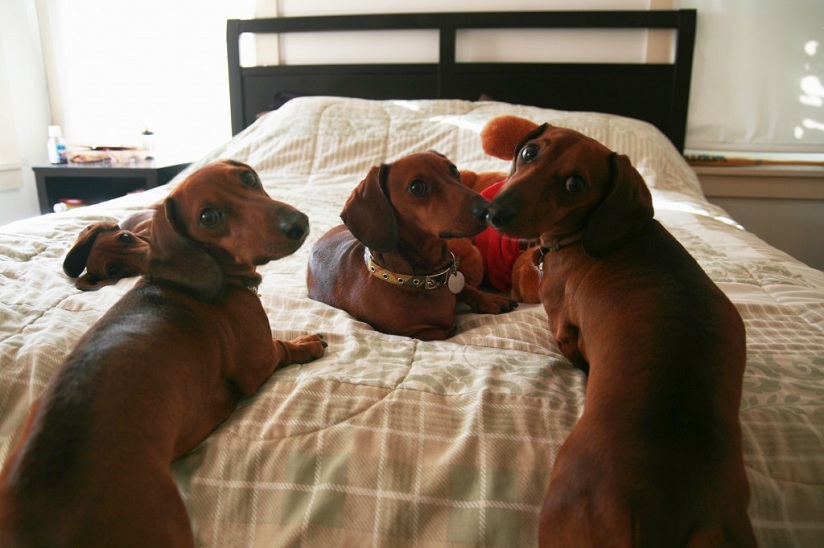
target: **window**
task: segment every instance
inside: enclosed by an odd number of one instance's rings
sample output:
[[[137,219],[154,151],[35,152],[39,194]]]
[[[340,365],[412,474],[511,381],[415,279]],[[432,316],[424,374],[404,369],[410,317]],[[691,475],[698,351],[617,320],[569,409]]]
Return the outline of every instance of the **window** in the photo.
[[[41,0],[41,23],[52,107],[53,122],[62,126],[64,135],[70,144],[103,145],[140,144],[140,133],[148,127],[155,135],[155,147],[161,156],[164,152],[182,155],[181,159],[194,160],[231,137],[225,34],[228,18],[249,18],[254,16],[254,0],[144,0],[140,2],[117,0]]]

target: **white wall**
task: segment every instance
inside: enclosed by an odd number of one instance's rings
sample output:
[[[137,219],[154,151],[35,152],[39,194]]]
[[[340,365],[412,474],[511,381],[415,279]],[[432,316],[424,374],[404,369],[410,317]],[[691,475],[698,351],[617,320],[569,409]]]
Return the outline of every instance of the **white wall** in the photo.
[[[732,217],[749,231],[756,234],[770,244],[790,254],[813,268],[824,271],[824,200],[806,199],[788,199],[729,197],[710,197],[711,202],[725,209]]]
[[[47,128],[50,118],[48,95],[41,50],[36,11],[32,0],[1,0],[0,5],[0,224],[39,214],[34,176],[31,167],[48,161],[46,150]]]

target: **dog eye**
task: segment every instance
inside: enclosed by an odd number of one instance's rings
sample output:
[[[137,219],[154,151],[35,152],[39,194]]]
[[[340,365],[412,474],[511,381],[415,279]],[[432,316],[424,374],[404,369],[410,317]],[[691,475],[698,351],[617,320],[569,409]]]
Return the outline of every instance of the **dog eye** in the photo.
[[[461,181],[461,177],[460,173],[458,169],[455,165],[450,165],[450,173],[453,177],[459,181]]]
[[[587,186],[585,181],[581,177],[575,176],[571,176],[566,180],[564,185],[565,191],[569,194],[578,194],[582,193],[586,190]]]
[[[201,225],[210,228],[216,226],[219,222],[221,218],[221,213],[215,209],[209,208],[201,211],[199,220]]]
[[[242,176],[242,181],[245,186],[251,188],[257,188],[259,185],[259,179],[255,172],[251,171],[245,171]]]
[[[107,266],[106,273],[109,278],[113,278],[118,276],[121,272],[121,268],[117,265],[113,265],[108,267]]]
[[[417,179],[410,183],[408,189],[409,193],[415,196],[423,196],[428,192],[429,188],[427,184],[423,180]]]
[[[521,150],[520,155],[521,160],[525,162],[529,162],[533,160],[537,156],[538,152],[538,146],[531,144],[526,146]]]
[[[126,232],[123,232],[118,235],[118,240],[119,242],[124,244],[128,244],[132,242],[132,237],[130,233]]]

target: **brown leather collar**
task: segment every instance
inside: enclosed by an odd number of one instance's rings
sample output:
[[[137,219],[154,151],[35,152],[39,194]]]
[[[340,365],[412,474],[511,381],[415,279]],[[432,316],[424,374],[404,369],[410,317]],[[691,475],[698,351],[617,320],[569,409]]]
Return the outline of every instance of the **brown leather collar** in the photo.
[[[248,291],[259,297],[261,296],[258,291],[259,284],[261,283],[261,279],[259,276],[255,277],[234,277],[228,278],[226,282],[227,286],[239,287]]]
[[[579,232],[565,237],[548,239],[546,243],[542,237],[541,240],[540,253],[535,264],[540,265],[542,264],[547,254],[553,251],[557,251],[568,246],[581,242],[583,238],[583,232]]]
[[[364,260],[367,268],[371,274],[379,279],[396,285],[429,290],[436,289],[447,285],[450,291],[457,294],[464,287],[464,278],[462,273],[457,270],[460,260],[450,252],[452,259],[445,268],[428,275],[409,275],[396,273],[385,268],[375,262],[368,247],[364,250]]]

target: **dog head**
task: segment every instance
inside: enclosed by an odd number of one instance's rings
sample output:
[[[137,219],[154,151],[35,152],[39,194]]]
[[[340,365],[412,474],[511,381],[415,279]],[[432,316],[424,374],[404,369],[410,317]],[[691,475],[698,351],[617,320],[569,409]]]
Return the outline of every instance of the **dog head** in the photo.
[[[593,258],[602,258],[611,252],[627,234],[642,226],[653,217],[652,199],[645,182],[626,156],[614,153],[595,140],[569,129],[544,124],[531,130],[515,148],[512,169],[507,181],[490,206],[489,221],[496,229],[511,236],[525,238],[541,238],[545,241],[581,234],[583,247],[586,253]]]
[[[81,232],[64,259],[63,270],[69,277],[76,278],[75,285],[79,290],[92,291],[114,283],[121,279],[140,275],[145,272],[149,248],[148,239],[132,231],[124,229],[114,222],[97,222],[88,226]],[[81,275],[85,269],[85,274]]]
[[[346,226],[359,241],[375,251],[383,253],[395,250],[400,242],[421,243],[432,240],[474,236],[486,227],[487,200],[461,183],[460,175],[455,165],[442,155],[432,151],[408,155],[392,163],[372,168],[362,182],[353,190],[340,215]]]
[[[240,279],[244,285],[253,286],[261,281],[255,267],[291,254],[301,246],[309,232],[308,216],[288,205],[272,199],[266,193],[256,172],[249,165],[227,160],[212,163],[192,173],[157,208],[153,220],[148,276],[151,280],[170,282],[204,300],[215,300],[223,294],[228,277]]]

